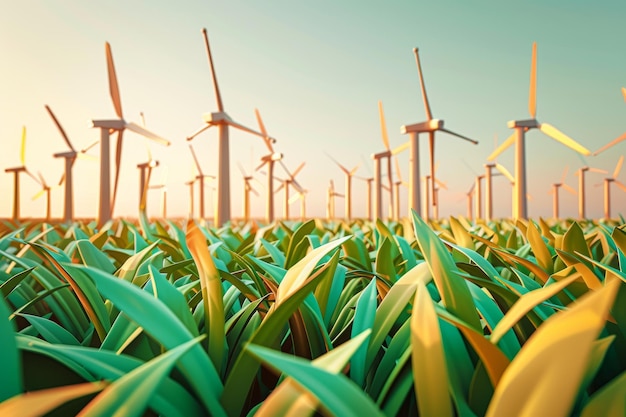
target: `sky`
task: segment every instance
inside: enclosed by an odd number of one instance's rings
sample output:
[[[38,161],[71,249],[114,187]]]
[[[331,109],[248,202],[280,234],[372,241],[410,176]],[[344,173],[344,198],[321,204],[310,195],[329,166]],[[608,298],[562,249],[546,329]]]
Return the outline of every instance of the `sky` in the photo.
[[[270,135],[277,139],[275,146],[291,171],[303,162],[307,163],[296,178],[307,191],[307,216],[325,216],[327,187],[332,179],[337,192],[344,193],[345,175],[324,153],[328,153],[348,168],[359,166],[357,176],[373,176],[372,154],[383,150],[377,103],[382,100],[392,148],[409,140],[399,127],[426,120],[412,48],[418,47],[433,117],[445,120],[447,128],[480,141],[478,146],[439,132],[436,138],[437,177],[448,185],[439,194],[441,216],[466,214],[466,194],[494,148],[494,135],[500,143],[513,132],[506,127],[509,120],[528,119],[528,93],[532,42],[537,42],[537,120],[550,123],[592,151],[626,132],[626,104],[620,90],[626,86],[625,30],[626,2],[606,1],[600,5],[585,1],[468,2],[463,0],[382,2],[365,0],[298,2],[284,0],[250,1],[110,1],[104,2],[33,0],[20,2],[0,0],[0,169],[19,166],[21,128],[27,127],[26,164],[32,172],[40,171],[49,183],[58,183],[64,163],[51,155],[68,149],[43,106],[49,104],[77,149],[99,139],[99,131],[91,127],[91,120],[116,118],[109,92],[104,44],[111,42],[125,119],[139,123],[143,111],[147,128],[171,141],[169,148],[150,142],[149,149],[160,165],[153,173],[153,184],[165,181],[168,191],[168,216],[183,217],[189,213],[189,190],[184,184],[191,177],[193,164],[186,137],[204,125],[202,114],[217,110],[201,29],[207,28],[225,110],[234,120],[257,130],[254,108],[258,108]],[[565,182],[577,189],[576,170],[586,164],[612,172],[620,156],[626,152],[626,140],[596,157],[582,157],[534,129],[525,135],[530,217],[552,216],[551,184],[559,182],[566,166],[569,170]],[[115,216],[133,217],[137,215],[139,174],[136,165],[147,160],[147,140],[129,131],[124,137],[121,178]],[[242,216],[243,182],[238,163],[250,174],[267,151],[261,138],[230,129],[232,216]],[[95,160],[78,160],[74,167],[75,216],[96,217],[98,199],[99,147],[90,150]],[[217,173],[217,129],[211,128],[192,141],[205,174]],[[31,200],[41,186],[23,175],[20,198],[23,216],[43,217],[46,199]],[[587,174],[587,217],[602,217],[603,206],[602,174]],[[511,216],[511,185],[503,176],[494,178],[494,217]],[[0,172],[0,218],[12,215],[13,175]],[[252,195],[252,217],[264,217],[265,178],[257,171],[254,186],[261,196]],[[365,216],[365,181],[353,180],[353,216]],[[561,217],[577,217],[577,197],[561,191]],[[626,212],[626,194],[615,186],[612,191],[612,213]],[[63,188],[52,188],[52,217],[62,217]],[[514,150],[510,147],[496,160],[513,172]],[[159,215],[159,192],[149,193],[148,214]],[[409,161],[406,153],[398,155],[403,179],[408,180]],[[420,145],[422,176],[428,166],[426,138]],[[276,194],[276,216],[282,217],[283,192]],[[407,215],[407,190],[402,187],[401,215]],[[206,200],[208,217],[214,196],[207,185]],[[343,200],[337,199],[335,213],[343,214]],[[290,208],[291,216],[299,214],[299,202]],[[617,178],[626,183],[626,171]]]

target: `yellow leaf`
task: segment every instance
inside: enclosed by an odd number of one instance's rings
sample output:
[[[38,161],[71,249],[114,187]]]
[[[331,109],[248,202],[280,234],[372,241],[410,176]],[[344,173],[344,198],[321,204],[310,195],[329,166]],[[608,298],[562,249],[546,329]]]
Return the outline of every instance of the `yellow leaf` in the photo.
[[[523,415],[528,416],[567,416],[571,411],[587,366],[594,342],[605,324],[609,309],[612,305],[620,285],[620,281],[613,281],[600,290],[587,294],[571,305],[570,309],[551,316],[533,335],[524,346],[505,372],[496,388],[487,411],[487,417],[494,416]]]

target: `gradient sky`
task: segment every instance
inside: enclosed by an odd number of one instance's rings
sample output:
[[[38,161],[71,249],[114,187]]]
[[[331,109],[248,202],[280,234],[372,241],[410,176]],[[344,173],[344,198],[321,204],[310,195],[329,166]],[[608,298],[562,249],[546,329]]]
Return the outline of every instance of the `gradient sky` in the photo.
[[[27,125],[26,165],[34,172],[41,171],[49,183],[57,182],[63,171],[63,161],[51,156],[67,148],[43,106],[49,104],[78,149],[99,138],[99,131],[89,127],[92,119],[116,118],[108,89],[104,42],[111,42],[126,120],[139,122],[139,112],[144,112],[148,128],[173,142],[169,149],[151,143],[152,154],[167,170],[169,216],[185,216],[189,211],[187,181],[192,173],[192,162],[185,137],[203,125],[201,114],[217,110],[201,33],[207,27],[225,109],[234,120],[257,129],[253,108],[258,107],[270,134],[278,139],[276,147],[291,170],[307,161],[297,181],[308,190],[307,215],[325,216],[326,189],[333,178],[337,192],[344,191],[344,175],[323,153],[327,151],[349,168],[361,164],[357,175],[372,176],[371,154],[383,150],[376,101],[383,101],[392,146],[400,145],[409,138],[400,134],[400,126],[425,120],[412,48],[418,46],[433,117],[446,120],[446,127],[481,141],[476,146],[444,134],[437,136],[438,177],[449,186],[440,192],[441,215],[466,214],[466,193],[493,149],[496,133],[501,142],[513,132],[506,125],[508,120],[528,118],[528,89],[532,41],[538,43],[537,120],[550,123],[593,151],[626,131],[626,105],[619,89],[626,85],[625,31],[626,2],[619,0],[594,4],[584,1],[469,2],[465,1],[272,1],[109,1],[103,2],[32,0],[21,2],[4,1],[0,8],[0,135],[2,142],[0,169],[19,165],[20,127]],[[530,131],[526,142],[530,217],[552,216],[551,184],[559,181],[565,166],[570,166],[566,182],[577,188],[575,171],[585,163],[577,154],[536,131]],[[121,184],[115,216],[136,216],[138,200],[138,164],[147,160],[146,140],[130,132],[125,134]],[[262,139],[231,130],[231,176],[233,216],[241,216],[243,182],[235,164],[238,160],[249,172],[266,152]],[[94,217],[97,211],[98,161],[78,160],[75,165],[75,216]],[[212,128],[192,141],[206,174],[216,172],[217,130]],[[41,217],[45,211],[45,199],[30,200],[40,187],[25,175],[22,179],[22,215]],[[504,178],[495,178],[495,217],[510,216],[511,187]],[[602,187],[594,187],[604,175],[588,174],[588,217],[602,216]],[[626,148],[626,141],[598,156],[585,159],[589,165],[612,171]],[[0,173],[0,218],[11,215],[13,186],[11,174]],[[354,216],[365,216],[365,182],[354,181]],[[577,197],[561,192],[561,216],[577,216]],[[626,193],[613,188],[613,213],[624,212]],[[62,216],[62,188],[53,189],[53,217]],[[264,198],[253,196],[252,216],[263,216]],[[500,155],[498,161],[513,171],[513,148]],[[158,192],[149,198],[149,214],[158,214]],[[408,155],[400,155],[403,179],[408,179]],[[276,198],[276,217],[282,217],[282,192]],[[421,144],[422,169],[425,175],[427,144]],[[402,190],[402,214],[406,215],[406,189]],[[337,201],[336,214],[343,214],[343,202]],[[162,168],[156,169],[153,180],[160,181]],[[207,207],[213,202],[210,191],[206,191]],[[298,202],[291,207],[292,214],[298,214]],[[626,183],[626,171],[618,177]],[[264,187],[255,185],[263,197]]]

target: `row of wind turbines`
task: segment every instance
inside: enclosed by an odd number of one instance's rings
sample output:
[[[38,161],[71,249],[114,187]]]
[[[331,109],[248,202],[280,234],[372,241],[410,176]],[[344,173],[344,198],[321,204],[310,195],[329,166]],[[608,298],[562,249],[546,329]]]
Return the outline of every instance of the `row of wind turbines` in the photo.
[[[429,219],[431,206],[436,219],[439,211],[438,188],[446,188],[445,184],[436,178],[435,149],[435,133],[442,132],[474,144],[478,141],[444,127],[444,120],[433,118],[426,91],[418,49],[413,48],[426,117],[425,121],[400,126],[401,133],[409,136],[409,141],[391,149],[382,103],[378,103],[382,138],[385,150],[371,155],[374,168],[374,178],[360,178],[367,182],[367,217],[373,219],[382,217],[383,191],[389,194],[391,218],[397,219],[400,215],[400,186],[408,187],[408,209],[417,211]],[[203,114],[203,125],[186,138],[188,142],[212,127],[218,128],[218,155],[217,176],[204,175],[194,150],[190,147],[198,174],[187,183],[190,187],[190,211],[193,216],[194,196],[194,184],[198,183],[200,192],[200,217],[205,218],[204,199],[204,179],[213,178],[216,184],[214,223],[220,227],[231,220],[229,128],[235,128],[261,138],[269,152],[261,158],[261,163],[255,170],[265,169],[267,198],[265,220],[271,223],[274,219],[274,193],[284,189],[284,216],[289,219],[289,205],[296,199],[301,199],[301,217],[305,217],[305,201],[306,191],[294,178],[304,166],[304,162],[293,172],[289,171],[283,161],[283,154],[274,149],[275,139],[268,134],[259,112],[255,109],[259,130],[252,129],[233,120],[225,111],[218,83],[206,28],[202,32],[214,89],[217,111]],[[538,129],[548,136],[582,155],[591,156],[592,152],[551,125],[536,120],[536,42],[532,52],[529,103],[530,119],[510,121],[507,126],[515,131],[486,159],[492,161],[507,148],[515,143],[515,164],[513,176],[500,164],[493,162],[485,165],[486,175],[478,177],[467,196],[472,193],[476,203],[475,217],[482,217],[480,181],[484,178],[486,183],[485,219],[492,218],[492,167],[504,174],[513,185],[512,218],[528,218],[528,195],[526,189],[525,133],[531,129]],[[109,120],[97,119],[92,121],[92,127],[100,129],[100,173],[97,221],[100,226],[112,218],[119,184],[124,131],[129,130],[164,146],[169,146],[171,142],[133,122],[128,122],[124,119],[121,100],[111,47],[107,41],[105,48],[110,95],[118,119]],[[73,192],[72,169],[77,158],[86,156],[91,145],[79,151],[74,147],[50,107],[46,105],[47,110],[70,150],[53,155],[65,159],[65,171],[59,184],[65,183],[64,221],[73,221]],[[352,219],[352,179],[358,167],[348,169],[330,157],[346,175],[345,194],[336,193],[332,180],[327,195],[327,216],[334,219],[334,197],[345,198],[345,219]],[[21,166],[4,170],[14,175],[14,193],[13,218],[19,218],[19,181],[21,173],[26,173],[42,185],[42,193],[47,193],[49,218],[50,188],[41,175],[35,177],[26,167],[24,161],[25,129],[22,136]],[[150,185],[150,174],[159,163],[150,157],[148,161],[137,166],[140,171],[140,210],[146,210],[146,195],[149,189],[161,188],[163,192],[163,215],[165,216],[166,184]],[[429,174],[420,178],[419,136],[428,133]],[[397,157],[395,160],[397,181],[393,182],[392,159],[405,150],[409,151],[409,177],[407,183],[402,181]],[[616,179],[623,162],[621,158],[612,176],[605,180],[605,216],[610,218],[610,184],[614,182],[626,192],[626,186]],[[244,219],[248,221],[250,214],[250,192],[256,192],[251,185],[252,176],[242,171],[244,182]],[[599,170],[585,166],[579,170],[579,192],[580,206],[579,215],[584,219],[584,172]],[[110,143],[112,134],[116,134],[115,173],[111,187]],[[278,188],[274,188],[276,161],[280,164],[287,175]],[[558,191],[561,186],[571,192],[563,181],[554,185],[555,217],[558,217]],[[592,154],[597,154],[626,139],[625,133]],[[381,181],[386,167],[387,184]],[[291,187],[298,193],[290,198],[289,193]],[[423,196],[420,182],[424,181]]]

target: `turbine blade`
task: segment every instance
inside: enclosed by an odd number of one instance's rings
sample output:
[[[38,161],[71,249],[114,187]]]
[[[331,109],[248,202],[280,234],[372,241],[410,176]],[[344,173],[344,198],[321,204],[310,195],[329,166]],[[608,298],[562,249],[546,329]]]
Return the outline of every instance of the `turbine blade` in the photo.
[[[65,173],[63,173],[58,183],[58,186],[60,186],[64,183],[65,179]]]
[[[575,195],[577,194],[576,190],[572,187],[565,183],[562,183],[561,185],[563,189],[564,189],[568,192],[573,195]]]
[[[123,130],[119,130],[118,134],[116,146],[115,167],[114,187],[113,188],[112,198],[110,204],[110,212],[113,213],[115,205],[118,187],[119,181],[119,176],[121,168],[121,156],[123,137]]]
[[[557,141],[577,152],[583,155],[591,155],[591,152],[587,149],[554,127],[546,123],[541,123],[538,128],[545,134]]]
[[[592,172],[602,174],[608,174],[608,171],[601,169],[590,167],[589,170],[589,172]]]
[[[84,153],[86,152],[99,143],[99,140],[97,140],[95,141],[86,147],[81,150],[80,153]]]
[[[274,193],[277,193],[284,188],[285,184],[284,180],[283,182],[282,180],[281,183],[278,187],[274,189]]]
[[[487,160],[492,161],[501,153],[515,142],[515,133],[514,133],[508,137],[504,142],[487,157]]]
[[[397,177],[399,182],[402,182],[402,176],[398,158],[396,156],[394,159],[396,174]]]
[[[381,127],[381,132],[383,143],[385,147],[386,150],[390,150],[390,145],[389,140],[384,113],[383,106],[381,101],[379,101],[378,104],[379,112],[379,116]]]
[[[498,163],[496,163],[496,169],[504,175],[511,183],[515,183],[515,179],[511,173],[502,165]]]
[[[192,140],[197,136],[214,125],[208,123],[207,124],[199,129],[191,135],[186,138],[187,141],[191,141]]]
[[[44,188],[42,189],[34,195],[33,195],[31,199],[34,200],[35,200],[43,196],[46,191],[46,189]]]
[[[245,179],[246,175],[246,174],[244,169],[242,165],[238,160],[237,162],[237,166],[240,171],[240,172]]]
[[[254,189],[249,183],[249,190],[258,197],[259,195],[260,197],[260,195],[256,189]]]
[[[38,177],[42,186],[42,187],[47,188],[47,184],[43,176],[39,170],[37,173],[37,175]]]
[[[341,164],[327,152],[323,152],[347,175],[350,175],[350,171],[345,167]]]
[[[618,162],[613,173],[612,178],[614,179],[618,176],[622,166],[623,165],[624,155],[622,155],[618,161]]]
[[[449,130],[444,128],[440,128],[439,130],[441,131],[457,137],[465,140],[470,142],[474,144],[478,144],[478,141],[475,140],[462,135]]]
[[[263,133],[264,137],[264,141],[267,147],[271,153],[275,153],[274,152],[272,145],[263,122],[259,111],[255,107],[255,113],[259,127],[260,131]]]
[[[168,140],[161,137],[138,125],[132,122],[128,122],[130,123],[125,123],[125,128],[143,136],[147,138],[155,141],[165,146],[169,146],[171,144]]]
[[[565,179],[567,175],[568,169],[570,167],[566,166],[565,166],[560,182],[560,183],[564,183]]]
[[[296,201],[301,198],[301,194],[299,193],[297,193],[290,197],[288,201],[288,204],[292,204]]]
[[[263,160],[254,170],[254,171],[258,171],[265,165],[267,161]]]
[[[350,172],[349,175],[352,176],[356,173],[360,166],[360,164],[356,165]]]
[[[626,192],[626,185],[625,185],[621,182],[616,180],[614,181],[613,181],[616,185],[624,191]]]
[[[69,139],[66,133],[58,120],[55,115],[52,111],[50,107],[46,104],[45,107],[47,111],[53,120],[53,121],[57,127],[58,130],[60,131],[61,135],[69,147],[72,151],[76,152],[76,151]]]
[[[620,136],[614,140],[610,142],[594,152],[593,155],[595,156],[609,148],[624,140],[626,140],[626,133],[625,133]]]
[[[536,117],[536,63],[537,59],[536,55],[537,51],[537,47],[536,42],[533,42],[532,50],[531,69],[530,80],[529,103],[529,113],[533,119]]]
[[[25,167],[25,156],[26,136],[26,126],[23,126],[22,129],[21,141],[20,152],[20,157],[21,165]]]
[[[395,155],[409,148],[410,144],[410,141],[407,141],[407,142],[391,150],[391,154],[394,155]]]
[[[307,162],[302,162],[291,175],[292,181],[296,175],[302,170],[306,163]]]
[[[203,28],[202,31],[204,39],[205,47],[207,54],[209,62],[213,84],[217,102],[218,112],[224,112],[223,105],[217,80],[211,53],[208,36],[206,28]]]
[[[111,48],[110,44],[106,41],[105,45],[107,64],[108,75],[110,95],[117,115],[120,119],[123,119],[121,100],[119,90],[118,82],[115,69]]]
[[[199,175],[203,176],[204,175],[203,173],[194,149],[191,144],[190,146],[189,144],[189,148],[192,154],[192,155],[196,169],[197,170]]]
[[[265,139],[267,137],[262,133],[254,130],[238,123],[231,120],[227,121],[228,126],[229,125],[240,130],[250,133],[254,135],[259,136]]]
[[[432,117],[431,111],[425,87],[421,65],[419,57],[418,48],[414,48],[413,51],[415,56],[420,84],[421,91],[427,119],[427,120],[431,121]]]
[[[626,100],[626,88],[622,87],[622,92],[625,102]]]
[[[435,179],[436,183],[443,189],[447,190],[448,188],[447,189],[447,184],[445,182],[438,180],[440,179]]]

